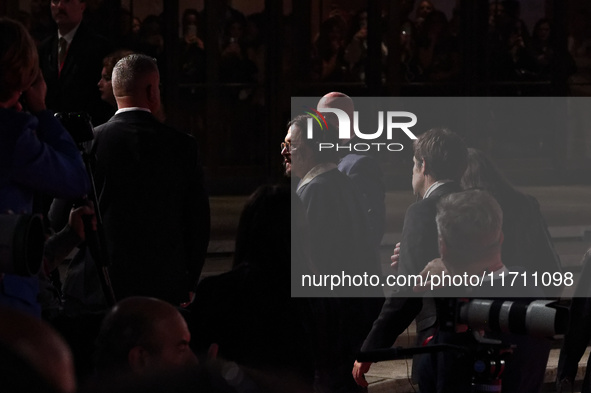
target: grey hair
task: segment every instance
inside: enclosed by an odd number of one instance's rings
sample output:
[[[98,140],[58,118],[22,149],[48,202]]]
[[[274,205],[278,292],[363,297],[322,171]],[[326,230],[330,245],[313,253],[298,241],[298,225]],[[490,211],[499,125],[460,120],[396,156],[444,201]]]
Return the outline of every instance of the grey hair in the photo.
[[[464,264],[488,255],[493,252],[500,252],[500,238],[502,229],[503,213],[497,201],[488,192],[481,190],[468,190],[462,192],[454,193],[444,197],[438,202],[436,220],[439,237],[446,245],[449,253],[453,256],[453,263]]]
[[[124,57],[117,62],[113,69],[112,80],[113,89],[116,96],[127,95],[131,95],[136,91],[139,86],[138,83],[143,77],[152,73],[158,73],[158,68],[156,60],[152,57],[141,54],[131,54]]]

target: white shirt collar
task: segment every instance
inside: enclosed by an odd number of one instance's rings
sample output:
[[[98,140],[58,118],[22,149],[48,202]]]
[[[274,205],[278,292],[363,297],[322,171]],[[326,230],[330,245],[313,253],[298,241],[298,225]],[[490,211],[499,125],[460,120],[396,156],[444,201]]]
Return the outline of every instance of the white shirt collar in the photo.
[[[506,276],[511,272],[509,270],[504,264],[503,267],[493,272],[492,273],[492,280],[497,279],[502,276],[501,275],[502,273],[505,277]],[[486,273],[484,277],[484,281],[491,281],[491,277],[490,272]]]
[[[444,180],[437,181],[430,186],[426,191],[423,197],[423,199],[426,199],[433,191],[439,187],[444,184],[452,181],[453,180],[446,179]]]
[[[71,31],[66,34],[62,36],[58,29],[58,41],[63,37],[67,42],[69,47],[77,31],[80,26],[80,22],[76,27],[74,27]]]
[[[301,180],[297,188],[297,192],[305,185],[312,181],[316,177],[320,175],[333,169],[337,168],[337,165],[333,163],[321,163],[312,168]]]
[[[117,110],[115,113],[116,114],[122,113],[125,112],[138,111],[142,111],[146,112],[151,113],[151,110],[147,108],[137,107],[125,107],[127,108],[122,108]]]

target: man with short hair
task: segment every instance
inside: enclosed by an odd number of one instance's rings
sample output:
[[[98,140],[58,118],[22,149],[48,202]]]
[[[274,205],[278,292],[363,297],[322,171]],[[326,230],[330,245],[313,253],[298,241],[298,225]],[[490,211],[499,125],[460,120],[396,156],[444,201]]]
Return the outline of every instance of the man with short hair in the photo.
[[[189,346],[191,337],[187,324],[179,311],[167,303],[154,298],[140,297],[131,297],[121,301],[110,310],[103,320],[97,341],[96,362],[97,371],[99,376],[109,376],[114,372],[122,374],[132,373],[148,376],[153,373],[161,373],[181,370],[186,367],[197,364],[197,359]]]
[[[111,44],[103,37],[92,31],[83,21],[83,17],[86,6],[85,0],[51,0],[50,6],[52,18],[57,23],[57,32],[39,45],[39,56],[40,64],[47,86],[47,92],[46,103],[48,108],[56,112],[87,112],[91,115],[94,126],[107,121],[111,112],[109,106],[100,99],[100,95],[96,85],[101,78],[101,70],[102,60],[110,51]]]
[[[500,293],[497,288],[501,287],[500,275],[509,276],[510,272],[503,263],[501,257],[503,212],[497,202],[487,191],[477,190],[469,190],[444,196],[438,203],[436,219],[439,238],[440,256],[448,274],[452,276],[475,275],[479,277],[486,273],[487,278],[500,281],[495,284],[489,280],[478,286],[462,288],[436,289],[444,297],[446,290],[453,290],[452,294],[460,292],[462,297],[481,298],[498,297]],[[454,326],[455,330],[441,328],[435,335],[431,343],[458,345],[473,351],[468,353],[444,351],[430,354],[422,358],[418,368],[419,383],[421,392],[473,392],[472,382],[474,358],[477,348],[474,332],[465,326]],[[494,332],[487,332],[485,338],[499,340],[507,348],[513,344],[514,348],[501,375],[502,392],[539,392],[542,386],[551,343],[545,339],[508,333]],[[543,296],[542,292],[530,287],[515,285],[503,287],[502,294],[504,300],[509,300],[524,307],[529,303],[528,299],[512,297],[528,295],[532,297]],[[441,312],[446,308],[438,306],[438,311]]]
[[[403,227],[398,268],[398,274],[406,276],[419,274],[428,263],[439,256],[438,237],[435,218],[437,203],[441,197],[461,190],[460,179],[467,166],[467,147],[458,135],[446,129],[434,128],[420,135],[414,143],[412,182],[413,192],[420,200],[409,207],[406,212]],[[422,345],[423,341],[434,333],[437,320],[434,299],[399,296],[388,298],[385,303],[362,347],[363,351],[390,347],[396,339],[410,324],[416,316],[417,332],[417,345]],[[356,362],[353,369],[353,377],[360,386],[368,386],[364,376],[369,369],[371,362]],[[415,375],[418,356],[415,356],[413,363],[413,378]]]
[[[154,116],[160,107],[159,72],[154,59],[144,55],[132,54],[121,59],[114,68],[112,80],[113,90],[119,109],[109,122],[97,127],[92,149],[96,156],[95,180],[106,240],[107,258],[111,265],[109,270],[115,295],[119,299],[130,296],[150,296],[165,300],[175,305],[188,301],[197,284],[204,262],[209,240],[210,214],[208,197],[204,186],[203,173],[199,160],[198,147],[194,138],[160,123]]]

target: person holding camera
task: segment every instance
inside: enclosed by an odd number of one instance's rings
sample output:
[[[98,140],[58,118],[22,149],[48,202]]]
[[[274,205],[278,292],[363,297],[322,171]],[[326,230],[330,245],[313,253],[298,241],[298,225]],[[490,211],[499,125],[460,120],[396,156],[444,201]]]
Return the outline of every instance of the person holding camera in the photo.
[[[438,329],[428,344],[451,344],[466,348],[469,352],[447,351],[430,353],[422,358],[417,366],[420,392],[469,392],[480,389],[489,384],[494,384],[492,375],[486,378],[486,372],[474,379],[474,350],[492,344],[489,340],[476,343],[473,337],[476,330],[469,326],[457,323],[452,331],[442,322],[449,313],[445,306],[445,299],[462,292],[462,298],[493,298],[511,301],[515,306],[512,310],[526,306],[532,298],[543,297],[543,293],[539,288],[516,285],[505,285],[499,292],[501,276],[509,275],[510,271],[519,271],[518,267],[507,268],[503,263],[501,253],[504,237],[502,229],[503,213],[498,203],[488,192],[480,190],[468,190],[444,196],[438,203],[436,218],[441,261],[447,273],[453,276],[486,274],[494,283],[486,280],[479,286],[460,288],[437,288],[431,293],[438,296],[436,303],[439,322]],[[511,348],[511,355],[506,358],[504,369],[497,377],[496,383],[502,382],[502,392],[539,392],[542,387],[551,345],[548,339],[522,334],[494,330],[492,320],[482,337],[499,341],[499,348]]]
[[[33,199],[35,192],[43,193],[56,197],[75,199],[87,194],[90,184],[89,179],[78,149],[70,136],[50,111],[46,110],[45,102],[46,86],[39,68],[39,60],[34,42],[22,24],[7,18],[0,18],[0,214],[31,214],[33,210]],[[40,316],[40,308],[37,302],[38,284],[36,277],[22,277],[4,273],[0,282],[0,303]],[[30,112],[23,112],[23,103]]]

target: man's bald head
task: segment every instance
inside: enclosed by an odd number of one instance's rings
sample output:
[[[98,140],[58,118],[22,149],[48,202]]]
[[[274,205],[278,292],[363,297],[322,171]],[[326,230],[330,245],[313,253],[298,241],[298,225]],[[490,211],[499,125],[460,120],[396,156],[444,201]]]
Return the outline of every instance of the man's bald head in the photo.
[[[320,112],[324,109],[339,109],[345,112],[351,121],[351,127],[353,124],[354,104],[352,99],[346,94],[339,92],[330,92],[322,97],[317,104],[317,108]],[[325,112],[323,114],[326,119],[335,129],[339,130],[339,122],[337,117],[334,113]],[[353,138],[353,134],[351,129],[350,138]],[[346,142],[350,140],[349,138],[341,141]]]
[[[112,86],[114,95],[120,108],[135,106],[147,108],[153,112],[157,111],[160,104],[160,96],[159,86],[160,78],[156,60],[148,56],[140,54],[131,54],[119,60],[113,69],[112,78]]]
[[[168,303],[154,298],[142,297],[131,297],[121,301],[108,312],[103,321],[97,342],[97,370],[102,371],[117,369],[125,369],[129,371],[138,371],[151,368],[155,365],[161,371],[172,367],[189,365],[196,360],[189,347],[190,335],[185,322],[178,310]]]

